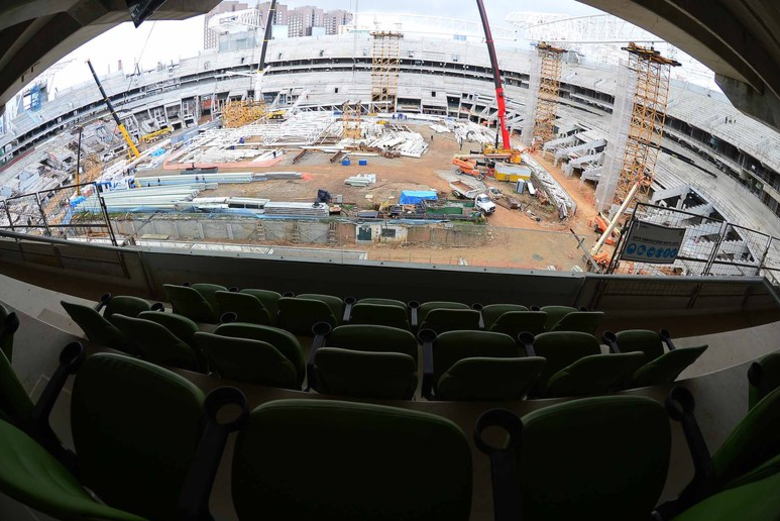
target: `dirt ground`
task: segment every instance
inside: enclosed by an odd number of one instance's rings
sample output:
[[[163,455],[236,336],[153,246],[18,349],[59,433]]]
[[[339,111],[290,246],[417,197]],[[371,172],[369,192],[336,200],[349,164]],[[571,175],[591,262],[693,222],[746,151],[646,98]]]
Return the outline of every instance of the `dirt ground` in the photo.
[[[506,267],[571,269],[574,264],[584,267],[576,240],[569,230],[585,237],[589,246],[598,238],[591,225],[596,214],[594,186],[575,177],[570,178],[539,154],[533,155],[561,183],[577,204],[577,214],[565,221],[559,220],[554,206],[543,206],[526,192],[521,195],[514,193],[512,185],[487,178],[485,183],[521,200],[521,210],[511,210],[498,206],[496,211],[487,221],[493,236],[489,244],[479,248],[400,247],[381,244],[357,248],[369,250],[371,259],[438,263]],[[382,201],[397,202],[402,190],[417,190],[434,189],[445,194],[450,192],[448,182],[437,175],[436,171],[456,171],[451,159],[459,150],[452,134],[434,134],[431,141],[431,130],[426,126],[408,125],[424,136],[431,148],[419,159],[351,156],[351,166],[329,162],[332,155],[310,150],[296,165],[291,162],[300,150],[289,150],[281,162],[271,167],[257,167],[249,169],[256,172],[293,171],[303,173],[302,179],[269,181],[229,185],[223,184],[216,190],[202,194],[208,197],[232,196],[266,198],[276,201],[314,201],[318,189],[328,190],[333,196],[342,195],[344,204],[351,204],[360,209],[375,209]],[[376,174],[378,182],[363,189],[344,184],[345,178],[361,174]],[[466,142],[462,150],[479,149],[479,144]],[[367,166],[358,166],[358,159],[367,159]],[[139,175],[159,175],[164,172],[139,173]],[[242,167],[233,171],[248,171]]]

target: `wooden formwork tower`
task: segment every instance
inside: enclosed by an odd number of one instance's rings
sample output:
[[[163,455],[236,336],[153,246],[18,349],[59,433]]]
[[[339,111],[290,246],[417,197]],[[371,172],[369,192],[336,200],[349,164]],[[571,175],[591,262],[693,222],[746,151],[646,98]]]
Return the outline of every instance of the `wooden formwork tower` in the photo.
[[[342,105],[342,115],[343,137],[350,139],[359,140],[362,136],[362,105],[360,101],[355,103],[347,101]]]
[[[562,57],[565,52],[564,49],[554,47],[544,42],[539,42],[537,49],[540,62],[539,87],[534,115],[533,142],[534,148],[538,149],[545,143],[554,137],[562,67]]]
[[[402,32],[392,31],[375,31],[371,33],[373,41],[371,85],[371,111],[376,112],[395,112],[397,105],[397,101],[400,57],[400,41],[403,37]]]
[[[635,75],[635,87],[633,109],[625,149],[625,153],[616,191],[616,199],[623,200],[636,182],[640,182],[639,196],[648,196],[653,180],[654,172],[663,135],[669,91],[671,68],[681,64],[677,61],[666,58],[652,48],[647,48],[631,43],[623,49],[629,52],[628,72]]]

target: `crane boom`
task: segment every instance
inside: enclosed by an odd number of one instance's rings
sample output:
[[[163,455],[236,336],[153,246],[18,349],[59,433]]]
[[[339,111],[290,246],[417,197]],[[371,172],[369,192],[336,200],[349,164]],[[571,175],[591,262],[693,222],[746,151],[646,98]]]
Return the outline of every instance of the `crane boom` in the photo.
[[[132,140],[124,125],[118,116],[100,81],[90,60],[86,60],[94,79],[107,106],[116,123],[118,128],[126,142],[132,154],[136,159],[140,157],[140,154],[136,146]]]
[[[264,70],[266,65],[265,61],[268,43],[272,36],[272,27],[276,11],[277,0],[271,0],[266,24],[258,69],[262,72]]]
[[[498,109],[498,114],[501,130],[504,149],[511,150],[511,143],[509,133],[506,127],[506,109],[504,92],[501,80],[497,57],[486,11],[482,0],[476,0],[484,32],[494,79]]]

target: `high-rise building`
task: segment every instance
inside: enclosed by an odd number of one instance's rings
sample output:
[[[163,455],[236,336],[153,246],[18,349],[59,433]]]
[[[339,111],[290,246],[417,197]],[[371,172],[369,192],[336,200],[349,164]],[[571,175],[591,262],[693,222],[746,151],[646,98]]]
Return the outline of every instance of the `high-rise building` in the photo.
[[[287,5],[277,3],[275,17],[272,21],[272,25],[287,25],[288,8]],[[261,25],[265,25],[268,18],[268,12],[270,8],[271,2],[267,2],[258,3],[257,8],[260,12]]]
[[[339,33],[339,28],[350,23],[354,17],[349,11],[343,10],[331,10],[324,13],[324,23],[326,30],[326,34],[332,35]]]
[[[287,11],[287,23],[289,26],[289,37],[311,36],[311,27],[322,27],[324,24],[324,10],[312,6],[303,6]]]
[[[228,12],[244,10],[250,8],[247,3],[235,1],[224,1],[219,4],[211,11],[205,15],[204,26],[204,49],[212,49],[217,47],[219,43],[219,33],[208,28],[209,20],[216,15]]]

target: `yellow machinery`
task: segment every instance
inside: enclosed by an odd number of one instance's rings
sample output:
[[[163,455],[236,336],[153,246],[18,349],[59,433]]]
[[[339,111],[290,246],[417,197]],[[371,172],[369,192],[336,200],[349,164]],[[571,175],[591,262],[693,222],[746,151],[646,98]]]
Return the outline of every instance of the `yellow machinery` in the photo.
[[[163,128],[147,134],[141,137],[141,141],[146,144],[156,141],[169,134],[173,132],[173,129],[170,127],[163,127]]]
[[[86,60],[92,73],[94,79],[102,95],[107,106],[117,125],[117,127],[125,140],[128,146],[131,159],[136,159],[140,157],[140,154],[125,127],[118,116],[99,79],[90,60]]]

